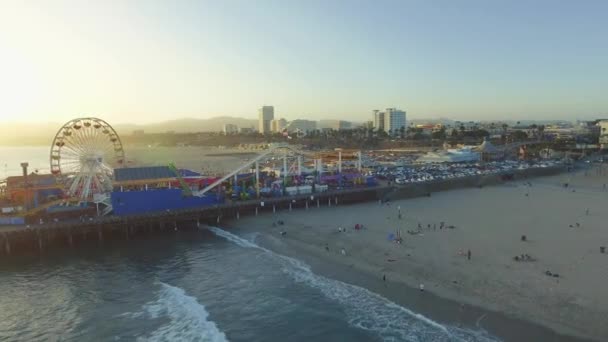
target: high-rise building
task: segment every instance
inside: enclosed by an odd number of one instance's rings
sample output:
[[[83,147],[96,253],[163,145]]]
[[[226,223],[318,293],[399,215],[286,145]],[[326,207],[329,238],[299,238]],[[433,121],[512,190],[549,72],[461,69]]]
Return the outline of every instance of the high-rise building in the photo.
[[[223,131],[226,134],[231,134],[238,133],[238,126],[233,124],[224,124]]]
[[[292,132],[296,132],[298,131],[306,133],[316,130],[316,121],[297,119],[292,121],[286,126],[286,130],[291,133]]]
[[[259,133],[264,134],[270,133],[271,131],[271,122],[274,118],[274,107],[272,106],[263,106],[258,110],[259,116]]]
[[[380,112],[379,110],[373,110],[373,128],[380,131],[384,131],[384,119],[385,115],[384,112]]]
[[[406,112],[395,108],[387,108],[384,114],[384,129],[387,133],[391,133],[394,135],[399,135],[401,128],[406,129]]]
[[[279,133],[283,131],[283,130],[287,125],[287,121],[283,118],[279,119],[275,119],[271,121],[271,131],[275,133]]]
[[[599,139],[599,143],[604,145],[608,144],[608,120],[604,119],[598,121],[597,126],[599,126],[599,132],[600,136]]]

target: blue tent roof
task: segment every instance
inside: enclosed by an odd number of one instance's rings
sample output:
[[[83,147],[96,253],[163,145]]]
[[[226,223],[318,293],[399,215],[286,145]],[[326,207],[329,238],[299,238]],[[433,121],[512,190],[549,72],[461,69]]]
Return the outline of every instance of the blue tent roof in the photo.
[[[175,178],[176,176],[170,169],[168,166],[154,166],[152,167],[142,167],[124,168],[120,168],[114,169],[114,177],[116,181],[130,181],[152,179]]]
[[[179,172],[182,177],[196,177],[201,176],[201,174],[187,169],[178,169]]]

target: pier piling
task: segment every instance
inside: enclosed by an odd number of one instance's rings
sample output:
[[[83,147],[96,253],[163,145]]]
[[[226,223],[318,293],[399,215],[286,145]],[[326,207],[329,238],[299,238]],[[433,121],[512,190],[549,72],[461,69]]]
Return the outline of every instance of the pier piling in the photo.
[[[5,244],[5,250],[7,255],[10,255],[11,253],[11,248],[8,235],[5,233],[4,235],[3,233]]]
[[[43,250],[43,246],[42,239],[40,235],[40,230],[38,229],[36,229],[36,233],[38,241],[38,246],[39,252],[42,252]]]

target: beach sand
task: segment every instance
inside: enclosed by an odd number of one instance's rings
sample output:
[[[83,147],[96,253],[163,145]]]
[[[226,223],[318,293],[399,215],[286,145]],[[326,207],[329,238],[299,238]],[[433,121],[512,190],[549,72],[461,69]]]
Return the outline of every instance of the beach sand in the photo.
[[[423,283],[426,292],[460,303],[503,313],[509,316],[543,325],[559,333],[608,341],[608,254],[600,254],[600,246],[608,246],[608,213],[605,209],[608,203],[608,192],[602,188],[608,177],[592,169],[586,171],[529,179],[531,186],[520,180],[496,186],[473,188],[434,193],[430,196],[391,202],[387,204],[372,203],[281,211],[243,218],[227,225],[247,231],[260,231],[267,245],[305,261],[316,259],[327,265],[341,266],[354,274],[359,273],[380,281],[385,275],[390,289],[401,286],[417,289]],[[389,241],[388,236],[401,228],[402,244]],[[535,261],[515,262],[513,256],[529,254]],[[395,298],[386,287],[376,286],[375,291],[390,298]],[[422,227],[421,234],[411,235],[406,231],[418,231],[418,222]],[[441,221],[456,228],[439,229]],[[559,278],[546,275],[546,271],[559,274]],[[362,224],[365,229],[354,230],[355,224]],[[278,220],[284,221],[284,225],[272,225]],[[346,228],[346,232],[338,232],[338,227]],[[528,241],[521,241],[521,235],[526,235]],[[472,255],[469,261],[466,255],[469,249]],[[398,206],[401,210],[402,219],[398,218]]]

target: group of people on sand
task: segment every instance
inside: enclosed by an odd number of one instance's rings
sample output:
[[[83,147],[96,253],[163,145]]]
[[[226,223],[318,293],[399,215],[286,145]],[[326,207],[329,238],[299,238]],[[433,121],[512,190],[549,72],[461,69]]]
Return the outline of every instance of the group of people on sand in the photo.
[[[520,254],[522,255],[514,256],[514,261],[519,262],[531,262],[536,261],[536,259],[527,254]]]
[[[343,246],[340,250],[340,253],[344,256],[346,256],[347,255],[346,250]],[[327,252],[329,252],[330,251],[329,244],[327,243],[325,243],[324,247]]]
[[[573,224],[569,224],[569,227],[572,228],[577,227],[575,228],[580,228],[581,226],[582,225],[578,222],[575,222],[574,226]],[[585,210],[585,215],[588,216],[590,212],[588,208],[586,209]]]
[[[442,230],[445,228],[448,229],[452,229],[457,228],[453,225],[446,225],[445,222],[441,221],[439,225],[439,229]],[[431,230],[431,227],[433,230],[437,230],[437,224],[435,223],[431,226],[430,222],[426,227],[427,230]],[[421,232],[423,229],[423,225],[420,223],[418,223],[417,229],[418,227],[418,232]]]
[[[362,224],[358,224],[358,223],[354,225],[353,230],[358,231],[367,228]],[[347,232],[347,229],[342,227],[343,226],[339,226],[338,229],[338,233]]]

